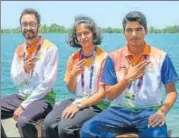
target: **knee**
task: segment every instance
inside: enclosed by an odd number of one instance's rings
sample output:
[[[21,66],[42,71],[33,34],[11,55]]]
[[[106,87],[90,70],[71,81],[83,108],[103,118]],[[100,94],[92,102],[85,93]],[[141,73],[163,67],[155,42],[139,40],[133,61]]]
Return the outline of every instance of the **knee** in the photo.
[[[167,128],[166,124],[160,127],[156,127],[153,134],[153,137],[168,137]]]
[[[80,134],[82,134],[86,132],[89,128],[90,123],[88,122],[90,121],[86,121],[83,125],[81,129],[80,130]]]
[[[44,121],[43,126],[44,124],[44,129],[45,131],[50,129],[54,129],[52,125],[53,123],[52,124],[52,119],[48,116],[47,116]]]
[[[28,118],[24,116],[20,116],[18,120],[17,121],[18,128],[23,128],[27,127],[30,123],[29,119]]]
[[[58,126],[58,136],[61,138],[67,137],[68,133],[68,127],[63,125],[63,124],[60,123]]]
[[[81,138],[90,137],[90,132],[94,131],[93,130],[92,127],[92,123],[89,119],[89,121],[85,122],[80,130],[80,136]]]
[[[166,137],[164,138],[168,137],[168,136],[167,132],[162,131],[164,132],[160,131],[157,130],[155,131],[152,133],[151,132],[151,137]]]
[[[145,130],[141,135],[138,136],[143,137],[168,137],[167,128],[164,126],[160,127],[149,128],[146,132]]]
[[[154,130],[152,138],[153,137],[168,137],[167,129],[162,127],[160,128],[159,128],[155,130]]]

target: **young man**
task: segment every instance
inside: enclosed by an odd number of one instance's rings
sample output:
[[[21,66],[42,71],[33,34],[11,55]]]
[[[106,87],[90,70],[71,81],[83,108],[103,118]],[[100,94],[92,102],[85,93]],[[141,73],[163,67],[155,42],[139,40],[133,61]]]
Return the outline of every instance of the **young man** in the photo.
[[[17,47],[13,59],[11,69],[11,77],[13,81],[19,88],[19,93],[8,96],[0,99],[1,111],[1,119],[6,119],[12,117],[16,120],[19,132],[21,137],[30,138],[37,138],[37,132],[34,125],[32,123],[40,119],[45,117],[52,109],[52,107],[55,101],[55,94],[52,89],[55,83],[57,74],[58,58],[58,52],[57,48],[54,44],[49,41],[38,35],[38,31],[40,26],[40,16],[38,12],[33,9],[25,9],[20,16],[20,20],[21,30],[26,40],[24,43]],[[1,137],[6,137],[3,127],[2,129]]]
[[[141,13],[137,11],[133,11],[126,15],[123,21],[123,28],[125,37],[127,41],[127,45],[111,53],[108,57],[105,63],[101,81],[101,85],[105,87],[107,99],[112,100],[112,102],[109,108],[96,116],[84,124],[81,130],[81,137],[85,138],[88,137],[115,137],[126,132],[134,131],[138,132],[139,137],[167,137],[167,128],[165,122],[165,117],[168,112],[176,101],[177,94],[175,86],[175,83],[179,78],[176,72],[168,55],[163,51],[158,49],[151,46],[146,43],[144,38],[147,33],[147,22],[145,16]],[[164,84],[166,91],[166,96],[164,101],[162,104],[162,85],[160,84]]]

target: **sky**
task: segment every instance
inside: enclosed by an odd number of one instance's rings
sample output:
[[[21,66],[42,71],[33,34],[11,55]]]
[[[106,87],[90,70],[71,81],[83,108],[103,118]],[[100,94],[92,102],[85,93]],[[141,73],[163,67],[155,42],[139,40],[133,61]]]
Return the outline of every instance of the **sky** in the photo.
[[[23,9],[28,8],[34,8],[40,13],[41,17],[41,24],[52,25],[50,24],[54,23],[65,26],[65,27],[70,28],[76,15],[86,15],[91,17],[101,27],[111,27],[122,28],[122,21],[125,15],[129,12],[135,10],[142,12],[146,16],[148,23],[148,27],[163,28],[167,26],[174,25],[179,25],[179,1],[1,1],[1,29],[9,29],[19,27],[19,18]]]

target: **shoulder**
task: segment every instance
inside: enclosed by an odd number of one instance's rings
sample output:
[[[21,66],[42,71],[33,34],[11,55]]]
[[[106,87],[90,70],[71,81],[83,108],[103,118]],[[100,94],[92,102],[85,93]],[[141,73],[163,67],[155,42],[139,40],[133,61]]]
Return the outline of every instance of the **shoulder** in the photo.
[[[155,47],[149,45],[149,46],[151,50],[150,54],[151,53],[153,55],[158,55],[159,56],[166,55],[166,52],[162,50]]]
[[[22,57],[24,53],[24,51],[25,43],[23,43],[19,45],[18,46],[15,50],[15,54],[16,53],[18,57]]]
[[[150,56],[151,56],[153,60],[157,60],[161,62],[163,62],[165,59],[167,55],[167,52],[164,51],[155,47],[151,46],[149,46],[150,48]]]
[[[125,56],[125,47],[122,47],[118,49],[110,53],[109,52],[109,57],[114,61],[118,61],[123,59]]]
[[[80,50],[77,51],[73,53],[69,56],[68,60],[73,61],[80,60]]]
[[[106,59],[108,55],[108,53],[101,48],[97,47],[96,50],[97,54],[95,55],[101,58]]]
[[[16,49],[16,51],[20,51],[24,50],[25,43],[21,43],[23,44],[18,45]]]
[[[57,46],[52,42],[46,39],[43,40],[42,48],[45,49],[57,49]]]

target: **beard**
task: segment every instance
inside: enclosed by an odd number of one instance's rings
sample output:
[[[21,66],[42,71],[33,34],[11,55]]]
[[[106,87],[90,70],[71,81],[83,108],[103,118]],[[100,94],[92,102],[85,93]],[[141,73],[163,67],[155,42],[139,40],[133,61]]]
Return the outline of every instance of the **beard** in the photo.
[[[37,36],[38,32],[38,28],[36,31],[33,31],[32,29],[30,30],[25,30],[22,32],[24,37],[28,40],[32,40],[33,39]]]

